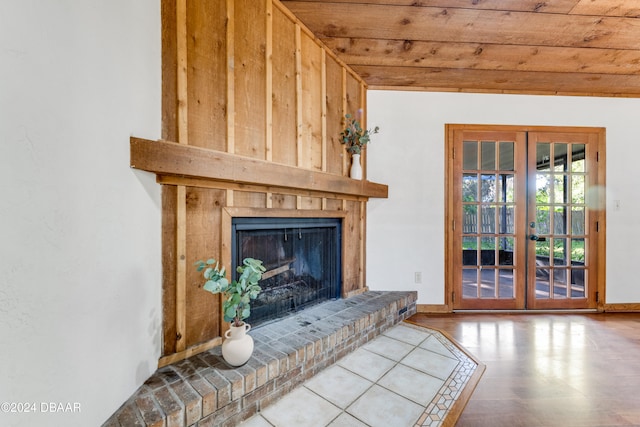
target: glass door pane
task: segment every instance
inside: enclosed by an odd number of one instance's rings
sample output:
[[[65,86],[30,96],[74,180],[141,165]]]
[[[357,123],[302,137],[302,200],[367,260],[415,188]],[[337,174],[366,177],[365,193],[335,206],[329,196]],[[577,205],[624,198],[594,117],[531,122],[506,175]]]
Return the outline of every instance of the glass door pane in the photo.
[[[524,138],[518,139],[514,132],[469,132],[457,140],[458,152],[463,153],[458,160],[458,188],[456,192],[462,197],[456,205],[455,219],[461,226],[458,230],[460,244],[456,262],[460,269],[456,275],[458,286],[456,306],[460,308],[519,308],[524,300],[524,258],[518,263],[518,256],[524,253],[524,234],[518,232],[517,222],[524,224],[525,210],[517,206],[518,196],[524,200],[525,162],[521,161],[519,166],[515,156],[518,150],[526,151],[524,144],[518,147],[517,142],[523,144]]]
[[[532,134],[529,139],[529,179],[533,184],[534,191],[529,196],[529,249],[536,257],[529,256],[529,299],[526,305],[530,308],[580,308],[588,306],[587,257],[590,238],[586,215],[588,211],[586,190],[589,177],[589,169],[586,156],[588,147],[582,139],[572,136],[561,137],[551,134]]]

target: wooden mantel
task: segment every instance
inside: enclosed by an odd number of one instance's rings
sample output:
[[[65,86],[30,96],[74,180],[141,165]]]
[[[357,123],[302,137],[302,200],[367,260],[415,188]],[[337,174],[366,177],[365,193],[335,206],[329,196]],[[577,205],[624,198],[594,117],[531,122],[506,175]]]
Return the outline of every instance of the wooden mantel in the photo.
[[[160,182],[164,176],[178,178],[174,183],[181,185],[180,178],[208,181],[220,181],[248,185],[257,185],[278,188],[300,189],[316,192],[337,194],[369,198],[388,198],[388,186],[364,180],[356,180],[333,174],[284,165],[257,159],[161,140],[157,141],[131,137],[130,142],[130,167],[158,174]]]

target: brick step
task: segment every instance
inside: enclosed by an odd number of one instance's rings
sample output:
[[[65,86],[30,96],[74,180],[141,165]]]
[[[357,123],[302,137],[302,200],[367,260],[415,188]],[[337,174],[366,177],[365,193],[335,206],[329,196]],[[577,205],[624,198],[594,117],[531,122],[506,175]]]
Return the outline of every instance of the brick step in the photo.
[[[253,337],[255,345],[252,357],[244,366],[233,368],[225,363],[218,347],[158,370],[104,423],[103,427],[151,426],[155,427],[216,426],[235,426],[286,394],[302,383],[394,325],[416,313],[417,292],[378,292],[370,291],[347,299],[325,302],[278,321],[252,329],[249,334]]]

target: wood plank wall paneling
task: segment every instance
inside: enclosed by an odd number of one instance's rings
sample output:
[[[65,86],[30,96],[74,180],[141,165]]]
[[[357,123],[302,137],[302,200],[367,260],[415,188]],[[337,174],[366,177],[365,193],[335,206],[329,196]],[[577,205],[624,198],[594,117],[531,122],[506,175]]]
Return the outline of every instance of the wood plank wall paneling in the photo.
[[[273,103],[272,101],[273,87],[273,7],[272,0],[263,0],[265,4],[265,83],[265,160],[272,162],[273,158]],[[270,207],[270,199],[267,197],[267,207]]]
[[[296,196],[286,194],[282,194],[272,193],[271,197],[272,199],[272,208],[277,209],[296,209]]]
[[[273,45],[272,51],[273,77],[272,86],[273,132],[274,138],[272,161],[296,167],[297,156],[296,145],[296,137],[297,133],[296,124],[296,50],[295,24],[284,15],[280,9],[274,8],[273,13]]]
[[[178,141],[177,132],[176,120],[177,110],[177,60],[176,13],[176,0],[163,0],[161,4],[161,13],[162,29],[161,33],[162,49],[162,138],[173,141]]]
[[[306,27],[276,0],[162,0],[163,118],[162,139],[205,149],[188,153],[194,156],[207,155],[209,166],[219,169],[215,173],[174,175],[156,171],[162,188],[163,340],[161,366],[174,362],[219,344],[226,326],[221,319],[220,298],[203,291],[201,276],[193,266],[196,260],[214,257],[230,268],[230,219],[224,209],[231,208],[298,212],[301,217],[321,211],[345,219],[343,257],[344,295],[354,295],[364,290],[366,200],[370,195],[353,193],[343,176],[348,175],[348,156],[338,139],[345,112],[360,113],[364,121],[366,108],[366,87],[361,79],[321,44]],[[321,173],[304,178],[322,179],[321,190],[302,182],[300,186],[272,187],[266,170],[260,171],[265,180],[216,180],[210,176],[227,176],[242,164],[242,173],[252,174],[251,162],[219,158],[210,150],[270,162],[278,164]],[[165,145],[164,155],[175,156],[151,161],[171,165],[202,167],[203,163],[171,150]],[[362,183],[366,192],[379,187],[386,195],[386,187],[373,183]]]
[[[354,78],[352,75],[346,74],[344,85],[345,85],[344,92],[346,97],[345,102],[345,114],[349,114],[353,117],[359,119],[361,122],[362,126],[366,126],[366,116],[362,100],[365,95],[365,90],[362,85],[362,82]],[[361,162],[363,166],[363,177],[366,178],[366,150],[364,150],[361,155]],[[348,174],[349,166],[350,168],[351,157],[345,154],[345,167],[344,174]]]
[[[176,250],[175,287],[176,351],[181,352],[185,350],[187,333],[186,324],[187,313],[186,298],[186,276],[187,272],[186,261],[187,246],[186,241],[186,187],[180,184],[176,189],[176,208],[175,237]],[[177,140],[179,144],[188,145],[188,90],[187,86],[188,76],[188,52],[187,48],[188,42],[188,27],[187,0],[176,0],[176,23],[177,69],[176,80],[177,88],[176,92],[177,100]]]
[[[189,144],[222,151],[226,151],[226,79],[221,79],[217,76],[224,76],[227,67],[226,60],[226,44],[218,41],[226,39],[225,28],[225,3],[220,1],[212,2],[188,2],[187,16],[188,32],[187,59],[188,65],[187,74],[188,88],[188,132]]]
[[[344,209],[343,204],[343,200],[341,199],[325,199],[326,203],[324,209],[328,210],[339,211]]]
[[[177,336],[176,323],[176,288],[175,272],[176,260],[176,235],[175,231],[176,227],[176,202],[177,198],[176,193],[177,186],[164,185],[162,188],[162,255],[163,277],[162,283],[163,323],[163,337],[162,354],[167,354],[176,353],[176,340]]]
[[[234,45],[234,81],[235,115],[235,149],[233,153],[255,158],[266,159],[266,145],[265,141],[266,127],[266,61],[265,54],[266,24],[265,20],[266,10],[265,1],[247,0],[235,0],[234,15],[234,26],[235,30]]]
[[[267,208],[267,194],[264,192],[235,191],[234,191],[234,206],[248,207],[261,208]]]
[[[186,350],[187,325],[187,300],[186,296],[187,292],[186,286],[187,276],[187,266],[186,262],[187,246],[186,232],[187,228],[186,195],[186,187],[183,185],[178,185],[176,189],[176,211],[175,234],[176,252],[175,267],[175,307],[176,329],[176,349],[178,352]]]
[[[301,37],[301,88],[302,98],[301,145],[298,166],[308,169],[322,171],[322,111],[319,107],[323,104],[321,76],[322,78],[322,49],[308,35],[303,33]]]
[[[226,151],[230,153],[235,153],[235,70],[235,17],[234,13],[235,5],[235,0],[226,0],[226,69],[224,75],[226,78],[226,127],[227,131],[226,146]],[[230,193],[227,198],[228,203],[233,203],[233,198]],[[222,42],[221,38],[218,42]]]
[[[359,233],[360,229],[358,222],[360,218],[360,202],[354,201],[346,201],[346,208],[347,215],[342,232],[345,242],[344,246],[343,263],[343,295],[349,294],[362,287],[360,277],[360,251],[361,237]]]
[[[186,303],[188,310],[188,315],[186,319],[186,331],[188,331],[185,341],[187,347],[195,345],[219,336],[219,330],[211,324],[211,319],[217,319],[220,314],[220,296],[211,294],[202,290],[202,275],[193,267],[196,260],[212,257],[219,259],[214,255],[220,253],[219,241],[211,237],[219,235],[221,224],[220,209],[212,209],[212,207],[221,207],[225,205],[226,191],[217,189],[187,187],[186,202],[187,221],[186,226],[186,236],[188,244],[187,260]]]
[[[326,120],[326,172],[343,175],[343,161],[347,157],[345,148],[340,142],[339,135],[342,129],[342,118],[344,115],[342,74],[344,69],[332,58],[328,57],[326,61],[326,117],[340,117],[341,121],[335,120]]]

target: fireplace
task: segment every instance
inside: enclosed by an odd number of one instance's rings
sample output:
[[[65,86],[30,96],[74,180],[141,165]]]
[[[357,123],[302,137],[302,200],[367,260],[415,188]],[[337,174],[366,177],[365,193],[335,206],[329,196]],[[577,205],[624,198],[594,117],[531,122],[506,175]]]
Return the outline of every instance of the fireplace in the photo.
[[[247,321],[255,327],[283,317],[307,307],[326,301],[339,298],[341,293],[341,251],[342,245],[341,228],[342,222],[341,218],[286,218],[264,217],[234,217],[232,221],[232,262],[234,275],[237,266],[246,256],[262,260],[266,270],[260,283],[263,290],[252,304],[251,316]]]

